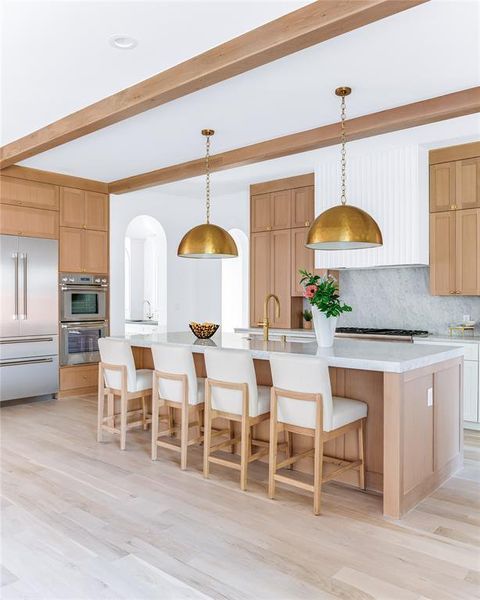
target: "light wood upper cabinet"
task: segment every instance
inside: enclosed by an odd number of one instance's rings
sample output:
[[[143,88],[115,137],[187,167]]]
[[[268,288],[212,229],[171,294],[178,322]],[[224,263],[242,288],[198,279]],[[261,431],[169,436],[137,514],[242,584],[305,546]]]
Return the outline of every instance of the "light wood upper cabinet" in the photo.
[[[456,162],[450,162],[433,165],[430,168],[430,212],[437,212],[456,209]]]
[[[85,213],[85,191],[73,188],[63,187],[60,190],[60,226],[83,228],[86,222]]]
[[[100,193],[87,191],[85,194],[85,211],[86,225],[87,229],[91,229],[104,231],[108,231],[109,209],[108,211],[109,205],[108,195]]]
[[[298,283],[301,277],[299,273],[299,269],[305,269],[310,272],[314,272],[314,251],[305,247],[306,240],[308,235],[309,227],[299,227],[291,230],[291,296],[303,296],[303,287]]]
[[[465,295],[480,295],[480,209],[458,210],[455,215],[456,225],[456,252],[455,256],[456,264],[456,284],[455,288],[456,292]]]
[[[455,204],[458,209],[468,209],[480,207],[480,158],[471,158],[466,160],[456,161],[456,168],[455,179],[456,185]]]
[[[86,229],[84,232],[84,268],[87,273],[93,273],[104,274],[108,272],[108,232]]]
[[[276,317],[274,302],[272,301],[270,307],[269,319],[272,327],[283,328],[291,328],[291,279],[289,270],[289,266],[291,257],[291,231],[287,229],[274,231],[271,234],[271,277],[270,292],[274,294],[279,298],[280,304],[280,317]]]
[[[292,191],[292,211],[291,226],[295,228],[302,227],[309,227],[312,223],[314,219],[314,186],[309,186],[307,187],[297,188]]]
[[[455,256],[455,240],[456,234],[455,215],[455,211],[432,213],[430,216],[430,286],[432,295],[449,295],[455,293],[456,288],[455,269],[456,271]]]
[[[18,205],[35,208],[57,211],[59,210],[59,188],[55,185],[27,180],[4,176],[0,176],[0,199],[2,203]]]
[[[430,218],[430,276],[431,294],[436,295],[480,295],[480,208],[475,209],[452,211],[440,213],[431,213]]]
[[[75,228],[60,227],[60,271],[67,272],[102,274],[108,273],[108,233],[100,231]]]
[[[270,278],[271,264],[270,232],[258,232],[251,234],[250,247],[250,322],[251,326],[257,326],[259,322],[263,319],[263,305],[265,296],[270,292]]]
[[[61,226],[107,231],[108,227],[108,195],[96,192],[91,192],[73,188],[62,187],[60,190],[60,222]]]
[[[271,230],[271,204],[270,193],[260,194],[251,197],[251,232],[253,233]]]
[[[84,268],[83,252],[84,238],[84,233],[83,229],[60,227],[59,250],[59,270],[62,272],[75,272],[73,273],[83,272]]]
[[[271,197],[271,230],[279,230],[286,229],[291,227],[292,190],[273,191],[270,195]]]
[[[6,204],[0,204],[0,233],[4,234],[54,239],[58,239],[58,212],[50,210],[37,209],[29,207]]]

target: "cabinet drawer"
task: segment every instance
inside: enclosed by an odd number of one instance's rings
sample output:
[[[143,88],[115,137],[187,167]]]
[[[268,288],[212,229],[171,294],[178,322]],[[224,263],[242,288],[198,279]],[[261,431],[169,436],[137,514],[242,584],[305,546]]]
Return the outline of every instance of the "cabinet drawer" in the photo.
[[[59,210],[59,191],[57,186],[49,184],[3,176],[0,179],[0,185],[1,191],[0,198],[2,203],[11,204],[49,210]]]
[[[89,365],[74,367],[65,367],[60,369],[60,390],[63,391],[85,388],[97,387],[98,383],[98,364]]]
[[[53,211],[6,204],[0,204],[0,233],[10,235],[14,235],[54,239],[58,239],[58,212]]]

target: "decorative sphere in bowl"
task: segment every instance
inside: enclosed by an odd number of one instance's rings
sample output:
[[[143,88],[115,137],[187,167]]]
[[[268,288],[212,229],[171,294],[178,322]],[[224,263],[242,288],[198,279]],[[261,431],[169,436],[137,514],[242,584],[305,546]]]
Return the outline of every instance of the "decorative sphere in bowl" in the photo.
[[[202,339],[208,339],[212,337],[219,328],[219,324],[216,324],[208,322],[202,323],[190,322],[189,326],[191,330],[197,338]]]

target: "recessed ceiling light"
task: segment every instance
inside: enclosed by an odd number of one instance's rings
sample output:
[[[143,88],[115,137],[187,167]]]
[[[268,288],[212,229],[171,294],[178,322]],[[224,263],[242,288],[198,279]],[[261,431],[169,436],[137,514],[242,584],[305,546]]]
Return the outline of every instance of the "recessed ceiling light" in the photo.
[[[117,34],[110,37],[110,44],[115,48],[127,50],[135,48],[138,44],[137,40],[129,36],[120,34]]]

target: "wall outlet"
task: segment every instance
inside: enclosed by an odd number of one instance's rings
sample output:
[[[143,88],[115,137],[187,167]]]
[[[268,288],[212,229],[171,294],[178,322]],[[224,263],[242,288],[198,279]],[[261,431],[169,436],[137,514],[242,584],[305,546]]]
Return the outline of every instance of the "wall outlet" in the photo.
[[[427,406],[429,407],[433,406],[433,388],[431,387],[430,386],[427,390]]]

